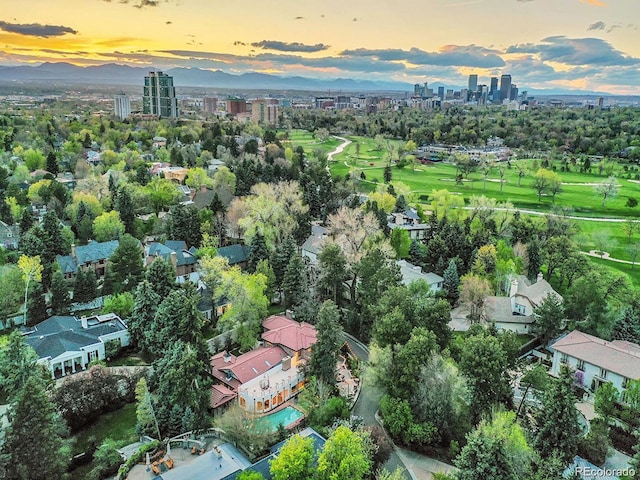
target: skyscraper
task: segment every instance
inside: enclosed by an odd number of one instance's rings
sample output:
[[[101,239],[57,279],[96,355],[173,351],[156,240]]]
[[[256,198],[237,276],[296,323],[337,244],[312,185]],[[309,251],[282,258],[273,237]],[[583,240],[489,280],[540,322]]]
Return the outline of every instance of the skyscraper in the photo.
[[[469,74],[468,85],[468,91],[474,94],[477,90],[478,82],[478,75],[476,74],[471,74],[470,76]]]
[[[501,75],[500,86],[500,100],[506,100],[504,99],[511,100],[511,75],[507,74]]]
[[[131,109],[130,100],[128,96],[123,92],[114,97],[114,104],[115,116],[121,120],[125,120],[127,118],[131,115]]]
[[[145,75],[145,81],[143,97],[143,114],[149,114],[156,115],[160,117],[178,117],[178,110],[177,99],[175,95],[175,88],[173,85],[173,77],[167,75],[160,71],[150,71],[147,77]]]
[[[496,77],[491,77],[490,81],[490,85],[489,94],[490,96],[494,94],[498,89],[498,78]]]
[[[441,100],[444,101],[445,97],[445,90],[444,86],[440,86],[442,87],[438,87],[438,95]]]
[[[215,97],[204,97],[203,100],[203,109],[205,113],[216,113],[217,109],[217,98]]]

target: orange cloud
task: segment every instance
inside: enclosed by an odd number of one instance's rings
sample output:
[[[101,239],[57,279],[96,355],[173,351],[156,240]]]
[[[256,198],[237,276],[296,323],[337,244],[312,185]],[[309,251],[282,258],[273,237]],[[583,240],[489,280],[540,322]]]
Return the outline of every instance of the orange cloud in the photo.
[[[604,7],[608,6],[608,4],[600,0],[578,0],[582,3],[583,3],[599,7]]]

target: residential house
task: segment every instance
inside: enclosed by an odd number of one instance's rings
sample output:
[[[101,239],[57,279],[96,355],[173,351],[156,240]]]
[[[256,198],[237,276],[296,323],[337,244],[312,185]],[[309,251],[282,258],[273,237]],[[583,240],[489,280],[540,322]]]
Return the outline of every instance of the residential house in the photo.
[[[56,256],[56,260],[62,272],[67,280],[73,280],[79,268],[86,272],[90,268],[94,270],[98,278],[104,277],[107,262],[109,258],[119,246],[119,240],[111,240],[113,241],[102,242],[90,241],[87,245],[79,246],[71,245],[71,255],[64,256],[60,255]]]
[[[310,358],[311,347],[316,341],[316,330],[311,324],[300,323],[282,316],[271,316],[262,323],[265,331],[262,335],[264,345],[247,353],[236,356],[224,351],[213,356],[211,360],[212,373],[218,384],[213,387],[211,397],[211,407],[216,408],[222,406],[237,398],[240,406],[248,412],[261,413],[268,412],[280,406],[298,394],[305,384],[304,367]]]
[[[91,361],[106,359],[106,345],[113,341],[118,348],[129,345],[129,335],[126,324],[115,314],[109,314],[78,318],[74,316],[53,316],[36,325],[23,333],[26,343],[35,349],[39,362],[47,365],[54,379],[86,369]]]
[[[388,217],[388,227],[392,230],[398,228],[405,230],[408,232],[411,239],[419,240],[426,238],[428,232],[431,228],[429,224],[421,223],[420,219],[415,209],[409,208],[402,212],[391,213]]]
[[[443,287],[444,278],[434,273],[428,272],[427,273],[423,272],[421,267],[412,264],[404,260],[399,260],[395,262],[399,267],[402,277],[402,283],[407,286],[415,281],[422,280],[428,284],[433,292],[441,291]]]
[[[14,250],[18,248],[20,237],[19,233],[20,233],[18,225],[9,225],[1,221],[0,222],[0,247],[6,249]]]
[[[318,261],[318,256],[327,240],[329,232],[327,228],[312,223],[312,234],[306,239],[301,248],[301,256],[308,258],[311,264],[316,264]]]
[[[145,261],[146,265],[150,265],[156,258],[162,258],[166,261],[170,262],[176,271],[176,276],[188,279],[191,274],[196,272],[197,262],[195,255],[188,250],[185,241],[167,241],[163,244],[158,242],[151,243],[145,250]],[[197,280],[195,283],[198,284]]]
[[[576,371],[576,378],[587,391],[595,392],[600,385],[607,382],[611,383],[621,394],[622,399],[629,380],[640,380],[640,345],[622,340],[607,341],[579,331],[575,330],[554,342],[550,348],[553,352],[553,356],[551,374],[558,376],[562,364],[567,365]]]
[[[221,247],[217,249],[217,255],[226,258],[228,261],[230,266],[234,266],[237,265],[241,268],[245,268],[247,265],[248,258],[250,251],[250,247],[245,245],[238,244],[234,245],[230,245],[225,247]]]
[[[512,281],[508,297],[491,296],[486,299],[483,314],[486,321],[495,323],[498,329],[510,330],[519,333],[530,333],[531,325],[535,322],[534,309],[549,295],[554,295],[562,302],[562,298],[544,278],[540,272],[533,285],[525,275],[519,275]]]
[[[180,184],[182,184],[184,181],[188,172],[187,168],[176,166],[167,166],[165,167],[161,167],[157,169],[158,175],[163,175],[165,179],[171,180]]]

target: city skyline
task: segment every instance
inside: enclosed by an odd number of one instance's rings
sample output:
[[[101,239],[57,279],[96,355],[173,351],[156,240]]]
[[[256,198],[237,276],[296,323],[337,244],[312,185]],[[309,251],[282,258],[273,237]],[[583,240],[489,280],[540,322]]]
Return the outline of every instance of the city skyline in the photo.
[[[292,0],[281,0],[271,9],[254,0],[247,0],[241,4],[219,4],[204,0],[33,0],[27,9],[17,1],[4,5],[0,17],[0,65],[16,65],[63,61],[83,66],[114,63],[165,70],[175,67],[193,67],[237,74],[252,71],[287,76],[392,80],[412,84],[425,82],[458,85],[472,73],[483,79],[511,74],[521,88],[590,90],[619,94],[640,94],[640,20],[640,4],[635,0],[434,0],[425,1],[407,0],[393,5],[386,0],[339,2],[332,0],[319,4],[304,5]]]

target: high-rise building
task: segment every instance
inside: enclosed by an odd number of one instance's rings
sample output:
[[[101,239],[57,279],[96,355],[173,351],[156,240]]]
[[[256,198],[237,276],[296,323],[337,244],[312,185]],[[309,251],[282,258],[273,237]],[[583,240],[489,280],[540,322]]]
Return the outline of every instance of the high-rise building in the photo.
[[[149,114],[156,115],[160,117],[178,117],[178,105],[173,82],[173,77],[167,75],[160,71],[150,71],[147,77],[145,75],[145,81],[143,97],[143,114]]]
[[[127,118],[131,115],[131,109],[130,100],[128,96],[123,92],[114,97],[114,104],[115,116],[121,120],[125,120]]]
[[[247,112],[246,100],[244,99],[233,97],[229,97],[226,102],[226,109],[228,115],[236,115]]]
[[[468,85],[468,91],[474,94],[477,90],[478,82],[478,75],[476,74],[471,74],[470,76],[469,74]]]
[[[491,77],[490,81],[490,85],[489,94],[491,97],[498,89],[498,78],[496,77]]]
[[[259,124],[263,124],[276,125],[278,121],[278,110],[277,99],[256,99],[252,101],[251,112],[253,121]]]
[[[213,97],[204,97],[203,100],[203,109],[205,113],[215,113],[217,110],[217,98]]]
[[[511,75],[505,74],[501,76],[500,83],[500,100],[506,100],[504,99],[511,100]]]
[[[519,91],[517,85],[515,84],[511,84],[510,100],[517,100]]]
[[[440,86],[439,88],[438,86],[438,96],[443,102],[445,98],[445,90],[444,86]]]

